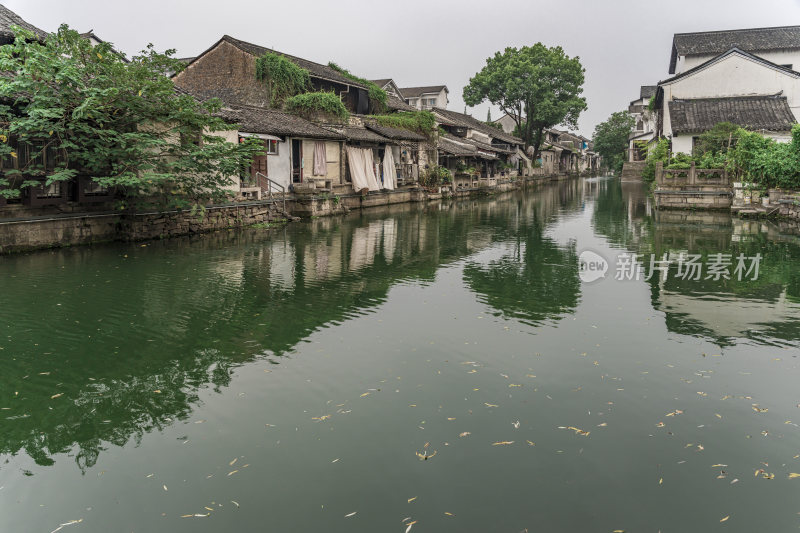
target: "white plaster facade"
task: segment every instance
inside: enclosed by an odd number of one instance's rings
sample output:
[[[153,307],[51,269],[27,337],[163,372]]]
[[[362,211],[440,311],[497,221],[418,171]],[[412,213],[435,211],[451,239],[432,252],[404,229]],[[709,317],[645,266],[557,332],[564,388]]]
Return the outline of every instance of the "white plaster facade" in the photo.
[[[800,48],[794,49],[775,50],[760,52],[747,50],[747,51],[778,65],[786,67],[795,70],[800,70]],[[684,55],[678,56],[676,64],[675,74],[679,75],[686,71],[701,65],[717,56],[719,54],[699,54],[695,55]]]
[[[765,63],[750,55],[736,50],[732,50],[684,77],[673,78],[659,84],[663,94],[660,111],[663,118],[663,134],[672,138],[674,152],[690,153],[692,149],[692,135],[673,135],[669,110],[669,102],[676,99],[714,98],[780,94],[786,97],[790,108],[796,120],[800,117],[800,74]],[[778,140],[786,140],[786,134],[771,135]]]
[[[447,87],[443,87],[441,90],[434,92],[424,92],[419,95],[409,96],[404,95],[407,104],[420,110],[428,110],[436,107],[446,109],[449,102]]]

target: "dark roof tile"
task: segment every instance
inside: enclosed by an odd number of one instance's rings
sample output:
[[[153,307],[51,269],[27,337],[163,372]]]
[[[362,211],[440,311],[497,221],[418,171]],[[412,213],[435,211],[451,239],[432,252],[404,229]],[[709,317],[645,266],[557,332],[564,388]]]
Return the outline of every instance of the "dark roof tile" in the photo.
[[[0,5],[0,37],[7,41],[13,39],[14,33],[10,26],[18,26],[32,32],[42,39],[47,37],[48,33],[32,25],[24,20],[18,15],[1,4]]]
[[[500,129],[496,128],[470,116],[465,114],[439,108],[435,108],[431,111],[439,118],[442,123],[458,127],[464,127],[477,130],[491,137],[499,140],[505,143],[516,144],[523,144],[522,139],[506,133]]]
[[[315,139],[344,140],[343,136],[328,129],[317,125],[300,117],[281,111],[258,107],[235,105],[230,105],[222,109],[219,113],[225,120],[239,125],[238,129],[242,132],[289,136]]]
[[[437,85],[435,86],[415,87],[403,88],[399,88],[402,95],[405,98],[419,97],[424,94],[429,94],[438,93],[443,89],[447,91],[446,85]]]
[[[700,99],[677,99],[669,102],[669,108],[673,134],[698,133],[710,130],[719,122],[731,122],[747,129],[780,132],[791,130],[792,126],[796,121],[785,96],[756,96]]]
[[[366,124],[367,128],[389,139],[394,140],[419,141],[423,141],[427,139],[422,135],[405,129],[389,127],[376,124]]]
[[[674,75],[678,56],[693,55],[719,54],[734,47],[752,53],[784,49],[795,49],[800,48],[800,26],[785,26],[781,27],[758,28],[690,33],[679,33],[674,35],[672,53],[670,64],[669,73]]]
[[[267,53],[274,53],[285,57],[304,69],[308,70],[311,76],[330,81],[361,88],[368,89],[365,85],[350,79],[331,67],[293,56],[277,51],[247,42],[226,35],[221,39],[252,55],[259,57]]]

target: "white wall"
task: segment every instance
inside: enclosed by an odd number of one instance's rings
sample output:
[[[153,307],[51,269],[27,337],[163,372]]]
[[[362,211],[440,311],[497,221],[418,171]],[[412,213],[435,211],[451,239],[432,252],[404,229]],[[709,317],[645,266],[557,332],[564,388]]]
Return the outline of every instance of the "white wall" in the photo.
[[[423,109],[422,99],[427,100],[432,98],[436,99],[435,107],[446,109],[448,104],[448,99],[447,92],[443,89],[438,93],[424,94],[420,97],[415,97],[407,99],[408,103],[420,110]],[[431,107],[426,103],[426,109]]]
[[[732,54],[722,60],[684,78],[661,85],[664,91],[663,110],[664,121],[663,126],[665,135],[672,135],[668,104],[673,99],[707,98],[757,95],[765,95],[781,93],[786,97],[796,120],[800,117],[800,78],[737,54]],[[673,138],[673,151],[680,151],[675,146],[675,138]],[[691,136],[689,136],[689,151],[691,151]]]
[[[800,49],[794,50],[781,50],[765,52],[749,52],[779,65],[791,64],[793,70],[800,71]],[[676,64],[676,75],[684,72],[700,65],[714,58],[720,54],[707,54],[703,55],[680,56]]]

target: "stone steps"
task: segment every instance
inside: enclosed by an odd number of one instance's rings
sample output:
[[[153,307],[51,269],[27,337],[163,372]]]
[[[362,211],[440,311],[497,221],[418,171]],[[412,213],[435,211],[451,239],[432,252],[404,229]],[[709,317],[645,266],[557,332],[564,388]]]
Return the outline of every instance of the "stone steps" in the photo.
[[[642,174],[646,165],[646,162],[642,161],[640,162],[628,162],[624,163],[621,178],[624,181],[642,181]]]

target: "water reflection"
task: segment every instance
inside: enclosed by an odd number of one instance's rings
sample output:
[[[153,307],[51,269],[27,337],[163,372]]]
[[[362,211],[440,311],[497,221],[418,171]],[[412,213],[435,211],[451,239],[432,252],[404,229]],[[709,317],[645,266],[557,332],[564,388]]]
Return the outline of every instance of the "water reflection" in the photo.
[[[467,258],[466,283],[500,313],[537,322],[575,309],[579,290],[574,246],[560,247],[544,235],[546,226],[564,206],[578,206],[576,181],[569,185],[547,188],[540,195],[396,208],[296,224],[275,232],[251,231],[153,243],[146,246],[118,246],[76,249],[7,258],[3,262],[4,295],[18,305],[0,310],[0,323],[5,325],[0,353],[7,359],[0,377],[0,454],[28,453],[38,465],[52,464],[55,454],[72,453],[81,470],[93,465],[106,445],[122,446],[191,414],[201,389],[227,387],[233,368],[259,356],[276,362],[315,331],[370,312],[386,300],[389,289],[397,283],[430,283],[441,267]],[[506,250],[510,242],[512,251],[484,264],[469,258],[484,250]]]
[[[666,253],[676,257],[682,254],[701,254],[706,265],[710,256],[719,253],[752,257],[759,253],[763,256],[758,280],[719,279],[685,280],[678,277],[675,264],[666,280],[654,276],[650,281],[653,308],[664,312],[667,327],[671,332],[707,338],[722,346],[733,344],[739,339],[778,344],[796,344],[800,334],[800,239],[786,231],[791,227],[782,227],[767,221],[742,220],[720,212],[653,211],[645,188],[641,185],[612,181],[597,192],[593,221],[595,230],[612,244],[634,253],[642,254],[647,262],[651,253],[660,258]]]

